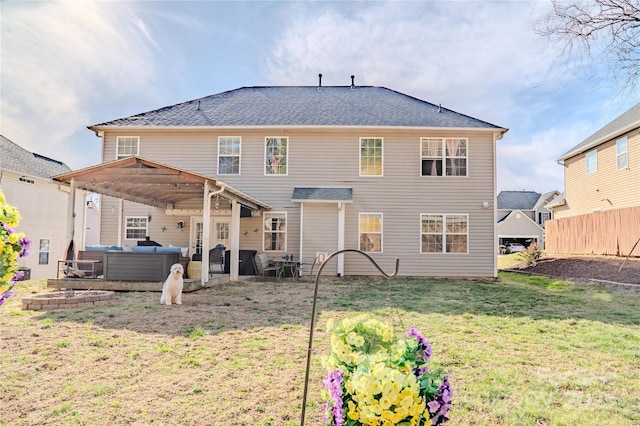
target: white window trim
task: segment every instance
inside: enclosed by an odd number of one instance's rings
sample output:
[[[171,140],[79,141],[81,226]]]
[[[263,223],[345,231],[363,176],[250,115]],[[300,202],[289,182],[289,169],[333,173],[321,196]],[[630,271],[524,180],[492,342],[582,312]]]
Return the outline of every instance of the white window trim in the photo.
[[[590,174],[594,173],[598,171],[598,157],[597,152],[598,152],[597,148],[592,150],[585,153],[585,170],[586,174]],[[589,155],[593,155],[595,159],[595,166],[594,170],[589,171]]]
[[[358,249],[367,253],[384,253],[384,218],[383,213],[379,212],[360,212],[358,218]],[[380,251],[367,251],[362,249],[361,242],[361,236],[363,232],[361,230],[361,223],[363,215],[372,215],[370,216],[376,215],[380,217],[380,223],[381,229],[379,233],[380,237]]]
[[[263,165],[263,170],[264,176],[288,176],[289,167],[290,147],[290,138],[287,136],[265,136],[264,150]],[[275,173],[267,174],[267,149],[268,139],[286,139],[287,143],[286,160],[286,173],[283,174],[279,173]]]
[[[469,254],[470,229],[469,214],[463,213],[421,213],[419,217],[419,246],[420,254],[431,255],[465,255]],[[424,215],[433,216],[441,216],[443,221],[443,230],[441,234],[443,236],[442,247],[442,252],[427,252],[422,250],[422,237],[425,233],[422,232],[422,223]],[[447,241],[446,237],[447,235],[446,222],[448,216],[466,216],[467,230],[466,235],[467,237],[466,252],[447,252],[446,249]],[[457,233],[451,235],[462,235]]]
[[[241,170],[242,138],[241,136],[218,136],[218,142],[217,171],[219,175],[224,175],[237,176],[241,175]],[[220,155],[221,139],[225,138],[239,138],[239,151],[237,156],[238,158],[238,173],[220,173],[220,157],[236,157],[236,155]]]
[[[129,156],[137,156],[139,155],[140,147],[140,137],[138,136],[117,136],[116,141],[115,159],[120,159],[125,158]],[[119,147],[120,139],[126,139],[124,138],[136,139],[137,141],[136,149],[136,153],[134,154],[119,156]]]
[[[263,222],[262,227],[263,225],[262,236],[262,252],[279,253],[283,253],[287,252],[288,240],[288,217],[287,212],[281,211],[272,211],[263,213]],[[264,224],[269,216],[273,215],[284,215],[285,222],[284,237],[284,250],[273,250],[267,247],[265,236]]]
[[[133,216],[125,216],[124,221],[124,239],[127,240],[137,240],[144,239],[148,234],[148,229],[149,225],[148,216],[144,216],[137,215]],[[136,228],[127,226],[128,219],[145,219],[145,234],[146,235],[141,238],[128,238],[127,235],[127,231],[130,229],[141,229],[143,228],[135,227]]]
[[[628,145],[628,140],[626,136],[625,137],[619,138],[616,142],[616,164],[617,170],[625,170],[629,168]],[[620,167],[618,163],[618,158],[623,154],[627,155],[626,156],[626,164],[622,167]],[[625,150],[623,153],[619,153],[618,150],[618,144],[623,141],[625,142]]]
[[[359,176],[367,178],[375,178],[384,177],[384,144],[384,137],[366,136],[368,137],[360,137],[359,140],[358,150],[359,154],[359,161],[358,165],[359,171]],[[379,139],[381,142],[381,152],[382,150],[381,159],[382,164],[381,169],[381,173],[378,175],[362,175],[362,146],[363,140],[367,139]]]
[[[51,256],[51,239],[49,238],[40,238],[38,244],[38,264],[41,265],[46,265],[50,264]],[[40,257],[42,253],[47,253],[47,262],[45,263],[41,263],[40,261]],[[46,241],[48,241],[47,247],[46,245],[47,250],[42,250],[42,242],[46,240]]]
[[[469,177],[469,165],[470,161],[469,157],[470,146],[468,137],[420,137],[419,150],[420,164],[418,172],[420,177],[433,178],[441,178],[445,177],[450,178],[465,178]],[[440,139],[442,144],[442,155],[441,159],[442,163],[442,175],[426,175],[422,174],[422,159],[435,158],[437,157],[426,157],[422,155],[423,149],[423,141],[429,139]],[[467,154],[465,157],[451,157],[446,154],[446,145],[445,141],[448,139],[455,139],[464,140]],[[465,158],[466,160],[465,175],[446,175],[446,160],[449,158]]]

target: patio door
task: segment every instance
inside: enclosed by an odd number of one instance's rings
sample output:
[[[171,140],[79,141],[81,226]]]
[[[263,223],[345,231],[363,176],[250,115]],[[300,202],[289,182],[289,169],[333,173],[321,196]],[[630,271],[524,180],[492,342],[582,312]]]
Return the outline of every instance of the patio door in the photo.
[[[209,241],[210,245],[210,249],[214,248],[217,244],[222,244],[226,247],[229,248],[230,217],[223,216],[219,217],[212,217],[211,221]],[[191,217],[191,224],[190,228],[191,232],[190,239],[190,255],[202,253],[203,237],[203,222],[202,217]]]

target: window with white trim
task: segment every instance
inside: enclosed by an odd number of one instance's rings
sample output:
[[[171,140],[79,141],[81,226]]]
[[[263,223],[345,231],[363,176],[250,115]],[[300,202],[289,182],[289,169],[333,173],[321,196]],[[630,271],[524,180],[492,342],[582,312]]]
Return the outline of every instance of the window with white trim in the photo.
[[[380,213],[359,213],[359,250],[366,252],[382,252],[383,222],[383,215]]]
[[[288,140],[288,137],[267,137],[265,144],[265,175],[287,175]]]
[[[264,214],[263,241],[263,249],[265,252],[270,251],[280,251],[287,252],[287,216],[286,212],[269,212]]]
[[[595,150],[590,151],[585,154],[586,171],[586,175],[597,171],[598,164],[597,161],[597,149],[593,149]]]
[[[383,176],[383,138],[360,138],[360,176]]]
[[[468,253],[468,215],[464,214],[421,214],[421,253]]]
[[[139,137],[123,136],[117,136],[117,159],[124,158],[130,156],[137,156],[139,153]]]
[[[421,176],[467,176],[467,148],[468,140],[465,138],[421,138]]]
[[[39,248],[38,252],[39,260],[39,265],[48,265],[49,263],[50,245],[50,240],[48,239],[40,239],[39,242]]]
[[[218,138],[218,174],[225,175],[240,175],[240,169],[241,137],[237,136],[222,136]]]
[[[148,216],[127,216],[125,219],[125,239],[133,239],[140,240],[145,238],[148,234]]]
[[[628,166],[628,155],[627,138],[626,136],[616,141],[616,154],[617,168],[618,170],[622,169],[626,169]]]

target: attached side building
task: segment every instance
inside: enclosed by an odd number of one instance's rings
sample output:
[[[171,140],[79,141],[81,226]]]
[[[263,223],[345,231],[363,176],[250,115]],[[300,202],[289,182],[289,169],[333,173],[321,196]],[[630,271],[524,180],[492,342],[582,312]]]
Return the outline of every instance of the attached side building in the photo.
[[[31,279],[51,278],[57,276],[57,261],[63,258],[69,242],[68,216],[69,212],[69,187],[51,179],[51,177],[71,170],[64,163],[26,150],[0,134],[0,188],[10,204],[17,207],[22,218],[18,230],[26,235],[31,241],[29,255],[19,260],[20,267],[29,269]],[[83,220],[76,222],[76,235],[82,236],[84,232]],[[83,210],[83,196],[78,196],[77,212]]]

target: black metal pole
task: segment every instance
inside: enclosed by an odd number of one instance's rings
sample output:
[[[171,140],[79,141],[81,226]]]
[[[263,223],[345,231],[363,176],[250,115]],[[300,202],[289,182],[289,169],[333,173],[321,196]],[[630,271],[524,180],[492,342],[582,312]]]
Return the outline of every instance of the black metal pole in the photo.
[[[332,253],[322,262],[316,274],[314,289],[312,309],[310,324],[310,328],[307,355],[303,397],[301,415],[300,426],[304,426],[308,391],[308,383],[309,379],[313,337],[316,312],[318,288],[319,288],[319,279],[322,270],[329,260],[335,256],[343,253],[350,252],[360,253],[370,260],[371,263],[382,273],[385,278],[390,279],[395,278],[399,269],[399,259],[396,258],[395,270],[393,274],[390,275],[386,274],[372,257],[363,251],[356,249],[343,249]]]

